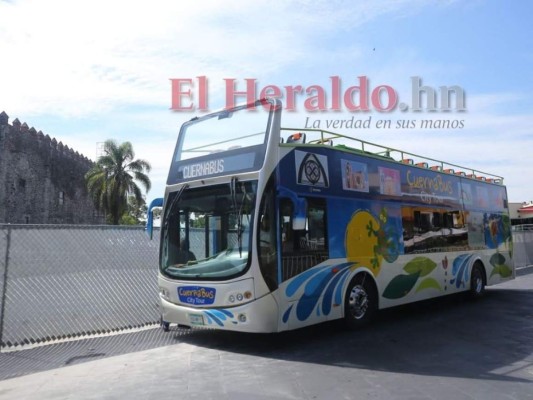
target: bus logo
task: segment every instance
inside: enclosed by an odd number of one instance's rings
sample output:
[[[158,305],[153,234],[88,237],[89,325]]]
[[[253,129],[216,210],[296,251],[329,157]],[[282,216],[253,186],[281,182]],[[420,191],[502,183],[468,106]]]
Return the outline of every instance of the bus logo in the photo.
[[[192,305],[208,305],[213,304],[215,299],[216,293],[216,289],[207,287],[199,286],[183,286],[178,288],[178,295],[181,302],[186,303]]]
[[[299,184],[323,187],[329,187],[329,177],[327,165],[327,156],[304,152],[296,150],[295,153],[295,157],[297,176],[297,183]]]

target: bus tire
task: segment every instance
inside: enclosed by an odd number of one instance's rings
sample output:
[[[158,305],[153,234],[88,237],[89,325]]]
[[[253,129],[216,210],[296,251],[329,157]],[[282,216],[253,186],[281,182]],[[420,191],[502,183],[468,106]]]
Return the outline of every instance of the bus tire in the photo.
[[[350,282],[347,288],[344,303],[344,322],[346,327],[350,329],[359,328],[368,324],[374,318],[378,308],[378,300],[377,291],[372,278],[367,274],[363,273],[355,276]]]
[[[165,332],[169,332],[170,330],[170,323],[166,321],[164,321],[162,317],[161,315],[160,321],[160,325],[163,331]]]
[[[483,297],[485,290],[486,280],[483,267],[481,263],[478,261],[474,263],[472,268],[471,275],[470,284],[469,297],[474,300]]]

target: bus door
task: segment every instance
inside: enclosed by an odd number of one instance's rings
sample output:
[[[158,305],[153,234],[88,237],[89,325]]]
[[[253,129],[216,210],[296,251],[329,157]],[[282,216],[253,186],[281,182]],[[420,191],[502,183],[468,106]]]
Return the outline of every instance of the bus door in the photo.
[[[294,229],[293,219],[294,217],[294,204],[290,199],[284,198],[279,200],[280,219],[279,223],[281,243],[281,280],[285,281],[315,266],[328,259],[328,243],[327,222],[326,203],[325,199],[308,197],[306,198],[307,206],[304,229]]]

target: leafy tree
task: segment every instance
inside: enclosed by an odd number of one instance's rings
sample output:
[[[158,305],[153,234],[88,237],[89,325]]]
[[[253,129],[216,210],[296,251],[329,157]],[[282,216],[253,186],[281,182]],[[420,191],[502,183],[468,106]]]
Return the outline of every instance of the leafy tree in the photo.
[[[120,218],[119,223],[121,225],[138,225],[139,222],[131,215],[126,213]]]
[[[195,217],[197,218],[191,220],[191,226],[195,228],[204,228],[206,223],[205,215],[199,215]]]
[[[107,140],[104,144],[104,153],[87,173],[85,177],[87,188],[97,209],[109,214],[110,222],[114,225],[118,225],[122,216],[128,211],[128,195],[133,196],[139,204],[144,201],[142,193],[136,181],[140,183],[148,193],[152,184],[147,174],[152,168],[147,161],[140,159],[134,159],[135,155],[131,142],[124,142],[119,145],[113,140]]]
[[[154,210],[152,211],[154,219],[156,218],[160,218],[162,213],[162,208],[157,207],[152,209]]]
[[[140,202],[132,195],[128,195],[128,204],[127,211],[124,213],[119,222],[120,225],[137,225],[141,224],[145,221],[147,210],[147,205],[143,197]]]

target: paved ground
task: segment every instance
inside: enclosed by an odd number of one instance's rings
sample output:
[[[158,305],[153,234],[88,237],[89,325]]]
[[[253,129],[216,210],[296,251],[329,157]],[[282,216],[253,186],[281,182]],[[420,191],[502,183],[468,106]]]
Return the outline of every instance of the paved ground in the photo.
[[[456,297],[385,311],[373,326],[356,332],[341,331],[335,323],[287,333],[271,335],[257,335],[212,331],[189,331],[175,330],[166,335],[157,329],[111,337],[90,339],[9,353],[0,353],[0,399],[198,399],[493,399],[533,399],[533,272],[532,268],[512,282],[490,288],[485,299],[472,303]]]

